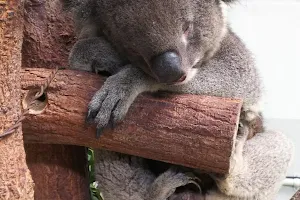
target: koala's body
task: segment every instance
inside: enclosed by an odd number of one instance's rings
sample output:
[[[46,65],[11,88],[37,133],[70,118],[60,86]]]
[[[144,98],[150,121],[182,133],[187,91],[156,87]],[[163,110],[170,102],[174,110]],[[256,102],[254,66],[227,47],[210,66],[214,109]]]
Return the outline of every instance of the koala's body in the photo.
[[[238,98],[244,98],[243,113],[239,133],[231,163],[230,173],[221,178],[217,176],[211,175],[217,185],[205,194],[186,191],[176,194],[175,189],[194,182],[193,176],[177,171],[172,168],[157,176],[152,173],[144,159],[102,150],[96,150],[96,175],[105,200],[126,199],[138,200],[143,199],[147,200],[214,199],[268,200],[274,198],[286,173],[292,157],[293,148],[291,142],[282,134],[270,131],[262,131],[253,138],[246,140],[252,133],[251,127],[254,120],[260,117],[259,103],[261,96],[261,82],[251,54],[237,36],[231,31],[226,22],[226,15],[225,6],[231,1],[210,0],[92,0],[64,1],[74,13],[79,40],[74,46],[69,57],[71,68],[89,71],[107,71],[113,75],[108,77],[101,89],[95,94],[90,103],[87,119],[97,122],[97,133],[99,137],[104,128],[123,119],[135,98],[142,92],[164,90],[174,92]]]

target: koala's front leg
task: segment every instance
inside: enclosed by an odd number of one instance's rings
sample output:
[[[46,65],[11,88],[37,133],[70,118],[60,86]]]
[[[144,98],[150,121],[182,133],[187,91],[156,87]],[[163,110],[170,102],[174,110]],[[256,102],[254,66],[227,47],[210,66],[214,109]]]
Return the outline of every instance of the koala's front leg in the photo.
[[[143,92],[148,91],[156,90],[156,85],[158,86],[155,80],[150,77],[141,70],[130,65],[128,65],[115,75],[108,77],[104,84],[100,90],[96,92],[88,106],[87,122],[89,122],[94,120],[97,124],[97,137],[100,136],[104,128],[108,127],[108,125],[113,126],[124,118],[130,106],[138,95]]]
[[[101,37],[89,37],[91,38],[86,38],[78,40],[73,46],[69,56],[69,64],[71,69],[86,71],[93,72],[107,72],[111,74],[115,74],[121,69],[122,69],[124,65],[127,61],[120,56],[110,44],[110,43]]]

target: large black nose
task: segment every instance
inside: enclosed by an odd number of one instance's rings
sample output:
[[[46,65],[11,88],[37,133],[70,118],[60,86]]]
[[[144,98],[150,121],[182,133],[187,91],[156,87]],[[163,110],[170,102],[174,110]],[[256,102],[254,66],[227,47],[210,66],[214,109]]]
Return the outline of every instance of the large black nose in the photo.
[[[183,81],[185,76],[185,72],[182,69],[181,64],[181,60],[180,56],[176,53],[175,52],[169,51],[152,58],[151,65],[151,70],[154,74],[158,80],[159,82],[166,83],[174,83],[179,81]]]

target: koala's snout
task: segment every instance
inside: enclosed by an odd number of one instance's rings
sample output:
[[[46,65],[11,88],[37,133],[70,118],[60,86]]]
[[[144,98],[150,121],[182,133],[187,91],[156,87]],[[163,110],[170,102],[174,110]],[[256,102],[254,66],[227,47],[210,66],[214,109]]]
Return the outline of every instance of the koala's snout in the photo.
[[[176,83],[184,81],[186,77],[186,75],[182,68],[181,60],[180,56],[176,53],[172,51],[169,51],[154,57],[151,62],[151,70],[154,75],[158,80],[159,82],[166,83]]]

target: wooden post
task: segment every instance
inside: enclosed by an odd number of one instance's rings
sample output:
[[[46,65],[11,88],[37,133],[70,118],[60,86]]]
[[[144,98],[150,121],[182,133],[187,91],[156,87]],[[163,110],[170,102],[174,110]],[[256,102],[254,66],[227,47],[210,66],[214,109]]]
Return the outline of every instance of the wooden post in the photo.
[[[46,144],[26,144],[25,148],[27,156],[27,162],[35,184],[35,200],[86,200],[90,199],[89,188],[89,182],[87,174],[87,169],[86,152],[84,147],[64,145]]]
[[[58,72],[47,93],[46,98],[31,112],[38,113],[43,109],[43,103],[47,101],[48,105],[42,114],[30,115],[24,123],[23,132],[24,130],[26,142],[39,143],[66,144],[108,149],[119,152],[191,167],[219,173],[224,173],[228,172],[232,150],[235,140],[240,111],[242,104],[241,100],[193,95],[173,95],[161,99],[146,95],[139,96],[130,109],[123,123],[117,125],[114,131],[107,129],[99,140],[95,138],[95,126],[88,127],[84,122],[88,103],[93,95],[101,86],[103,82],[99,76],[89,73],[67,70]],[[47,78],[52,70],[44,69],[26,69],[22,76],[22,86],[24,90],[33,89]]]
[[[15,123],[20,118],[21,112],[21,89],[20,82],[21,60],[21,51],[23,36],[23,1],[17,0],[8,0],[6,1],[0,1],[0,134]],[[10,135],[0,139],[0,199],[7,200],[11,200],[24,199],[29,200],[34,198],[34,185],[28,168],[26,163],[26,159],[23,142],[23,136],[21,127],[19,127]]]
[[[77,200],[89,199],[89,191],[86,171],[85,170],[86,162],[85,147],[64,145],[48,144],[27,144],[25,148],[27,156],[27,162],[35,184],[35,199],[40,200],[58,200],[62,199]],[[61,5],[60,1],[47,1],[25,0],[24,27],[24,36],[22,54],[22,67],[37,67],[54,68],[57,66],[66,66],[68,62],[68,54],[75,41],[75,35],[73,31],[73,25],[71,15],[61,10]]]
[[[36,0],[25,0],[24,27],[24,40],[22,52],[23,59],[22,60],[22,67],[33,67],[54,68],[57,66],[68,66],[68,56],[71,49],[76,40],[73,25],[73,19],[71,14],[63,11],[61,3],[59,0],[38,1]]]

